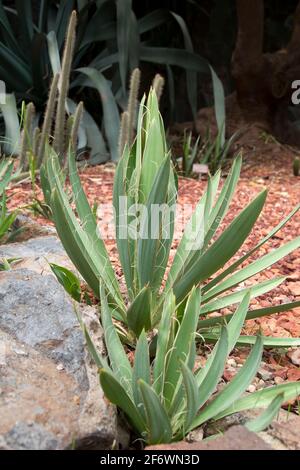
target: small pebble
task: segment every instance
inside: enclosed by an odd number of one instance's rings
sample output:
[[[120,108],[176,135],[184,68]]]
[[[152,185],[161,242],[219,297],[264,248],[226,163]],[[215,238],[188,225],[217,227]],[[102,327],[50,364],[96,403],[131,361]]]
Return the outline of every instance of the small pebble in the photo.
[[[26,356],[27,358],[28,354],[28,353],[22,349],[18,348],[12,348],[14,352],[18,355],[22,356]]]
[[[227,363],[229,366],[236,367],[237,365],[235,359],[231,358],[229,359],[228,359]]]
[[[284,381],[285,380],[281,377],[277,376],[274,378],[275,385],[276,383],[277,385],[283,383]]]
[[[299,366],[300,366],[300,348],[296,348],[298,349],[293,350],[287,354],[293,364]]]
[[[62,364],[58,364],[56,368],[59,372],[60,371],[64,370],[64,365]]]
[[[247,390],[248,392],[252,393],[256,391],[256,386],[254,384],[250,384]]]

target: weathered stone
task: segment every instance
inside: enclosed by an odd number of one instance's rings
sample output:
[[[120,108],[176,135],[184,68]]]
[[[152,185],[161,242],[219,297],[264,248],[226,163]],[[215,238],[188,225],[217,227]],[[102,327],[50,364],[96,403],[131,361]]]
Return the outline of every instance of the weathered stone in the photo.
[[[17,258],[19,260],[11,265],[13,269],[29,269],[40,274],[47,274],[52,273],[49,263],[61,265],[75,272],[77,272],[67,255],[59,239],[55,236],[44,236],[42,237],[37,237],[21,243],[15,243],[4,245],[0,245],[0,258],[11,259]]]
[[[39,350],[58,364],[63,363],[67,370],[76,375],[82,389],[88,389],[86,373],[82,365],[85,354],[81,331],[76,318],[73,305],[62,288],[53,276],[41,276],[28,270],[15,270],[0,273],[0,328],[9,333],[20,342]]]
[[[271,450],[270,446],[264,442],[261,438],[254,433],[251,432],[246,428],[242,426],[232,426],[223,436],[208,440],[204,440],[200,442],[189,443],[184,441],[168,445],[149,446],[146,450],[156,450],[181,451],[179,450],[187,451],[210,450]]]
[[[73,304],[63,289],[52,275],[42,276],[27,270],[14,270],[0,273],[0,402],[0,448],[26,449],[24,448],[40,449],[67,448],[73,445],[80,448],[109,449],[117,438],[117,429],[115,409],[105,400],[97,376],[97,368],[91,361],[85,348],[83,336],[75,314]],[[93,326],[99,350],[103,350],[102,335],[95,310],[90,307],[80,307],[82,316]]]
[[[264,381],[264,382],[272,379],[274,374],[270,371],[262,367],[262,368],[259,369],[257,373],[257,376]]]
[[[21,213],[22,214],[18,214],[13,224],[14,228],[20,230],[15,240],[19,242],[28,240],[34,238],[48,235],[52,235],[56,233],[55,227],[48,225],[42,225],[35,220],[26,215]]]

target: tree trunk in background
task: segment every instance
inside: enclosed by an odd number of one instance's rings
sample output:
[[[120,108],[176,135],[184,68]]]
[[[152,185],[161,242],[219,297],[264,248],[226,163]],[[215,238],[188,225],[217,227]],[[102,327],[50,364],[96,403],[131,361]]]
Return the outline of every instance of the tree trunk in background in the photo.
[[[264,17],[264,0],[236,0],[238,24],[238,32],[235,50],[232,57],[232,75],[236,83],[237,99],[244,118],[249,122],[260,122],[268,130],[274,133],[279,140],[294,144],[300,145],[300,133],[291,123],[288,119],[288,107],[292,105],[291,96],[293,90],[291,85],[294,80],[300,79],[300,2],[295,12],[293,33],[289,43],[285,49],[272,54],[263,54]]]

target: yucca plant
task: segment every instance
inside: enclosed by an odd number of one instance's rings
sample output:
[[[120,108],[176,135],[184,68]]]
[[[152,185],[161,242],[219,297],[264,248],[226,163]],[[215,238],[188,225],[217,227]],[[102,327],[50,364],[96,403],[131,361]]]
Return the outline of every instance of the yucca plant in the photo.
[[[200,288],[193,288],[188,298],[181,321],[178,320],[175,296],[171,292],[165,297],[161,318],[157,327],[156,346],[154,358],[150,354],[150,341],[143,329],[136,344],[133,367],[131,365],[112,319],[115,311],[108,301],[104,286],[101,286],[101,322],[104,330],[107,358],[97,351],[85,326],[82,324],[89,349],[99,369],[101,386],[107,398],[124,412],[137,436],[147,444],[167,443],[183,439],[190,431],[207,423],[238,411],[255,408],[267,408],[257,418],[249,421],[246,426],[254,432],[258,432],[266,428],[276,416],[283,402],[294,398],[300,393],[300,383],[294,382],[272,387],[244,396],[243,395],[255,376],[260,365],[263,349],[263,338],[259,335],[245,363],[231,382],[218,392],[217,387],[223,373],[228,356],[235,345],[246,317],[250,298],[250,292],[246,293],[230,322],[222,330],[218,341],[203,367],[198,369],[195,364],[196,342],[196,334],[201,298]]]
[[[6,236],[8,232],[12,226],[15,220],[17,215],[17,211],[8,212],[7,205],[6,188],[12,178],[13,172],[13,162],[4,159],[0,161],[0,244]]]
[[[164,300],[172,291],[175,295],[178,317],[182,315],[187,298],[194,286],[202,285],[202,302],[199,308],[198,328],[204,338],[214,342],[218,339],[223,318],[208,318],[210,313],[241,302],[246,290],[240,284],[261,272],[300,246],[299,237],[242,267],[241,265],[284,226],[299,209],[299,205],[265,237],[253,248],[235,260],[231,261],[246,240],[262,210],[267,194],[264,190],[216,237],[217,231],[228,210],[238,182],[241,166],[241,156],[235,160],[230,173],[217,196],[221,175],[219,170],[209,181],[206,189],[185,229],[173,260],[169,260],[175,222],[174,205],[177,199],[177,184],[165,138],[164,128],[155,92],[151,91],[146,103],[144,98],[140,106],[136,139],[131,147],[126,146],[116,171],[113,198],[117,246],[127,288],[127,296],[123,296],[93,212],[81,185],[72,152],[69,156],[69,175],[76,212],[72,208],[69,195],[64,187],[65,179],[62,175],[58,158],[52,148],[46,164],[47,190],[44,196],[51,206],[58,234],[70,258],[94,293],[99,298],[99,279],[103,283],[108,294],[110,304],[114,305],[114,317],[128,326],[133,336],[138,337],[143,329],[147,332],[160,322]],[[261,282],[250,285],[250,298],[255,298],[273,289],[283,282],[284,276]],[[300,305],[300,301],[247,312],[246,319],[287,311]],[[266,346],[295,346],[300,344],[300,338],[263,338]],[[240,336],[238,343],[254,343],[254,337]],[[138,217],[130,211],[131,207],[143,209]],[[152,207],[165,208],[156,218]],[[138,237],[130,236],[132,228],[138,228]]]

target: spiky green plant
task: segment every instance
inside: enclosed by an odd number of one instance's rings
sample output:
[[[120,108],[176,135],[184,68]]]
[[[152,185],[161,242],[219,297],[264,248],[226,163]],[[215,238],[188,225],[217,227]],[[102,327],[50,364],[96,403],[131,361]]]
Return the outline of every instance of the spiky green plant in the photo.
[[[17,215],[17,211],[8,212],[7,205],[6,189],[9,183],[12,179],[13,173],[13,169],[14,165],[12,161],[8,161],[3,158],[0,162],[0,242],[3,241],[3,238],[6,237],[8,232],[12,226],[15,220]]]
[[[175,204],[177,200],[177,184],[166,142],[164,128],[155,92],[151,90],[146,105],[143,97],[139,112],[136,141],[131,148],[126,146],[116,171],[113,198],[117,246],[127,288],[127,297],[123,297],[93,212],[81,185],[73,154],[69,154],[69,176],[78,219],[71,206],[65,189],[58,158],[54,151],[50,149],[50,156],[46,159],[47,189],[46,194],[52,209],[58,234],[70,258],[94,293],[99,298],[99,279],[103,282],[114,308],[114,317],[128,325],[132,335],[138,337],[141,331],[154,328],[161,319],[163,302],[170,292],[174,293],[179,316],[193,287],[202,285],[202,302],[199,312],[198,328],[204,338],[214,341],[218,340],[220,324],[224,318],[207,318],[210,313],[240,302],[247,290],[239,285],[261,272],[300,246],[300,236],[241,268],[242,264],[283,227],[299,209],[299,204],[293,211],[253,248],[233,261],[232,259],[242,246],[253,228],[263,208],[267,193],[263,190],[216,238],[216,234],[228,210],[238,182],[241,166],[241,157],[237,158],[228,177],[217,196],[221,174],[219,170],[210,180],[185,230],[173,260],[169,260],[175,225]],[[268,292],[283,282],[284,276],[253,284],[250,289],[252,299]],[[246,319],[255,318],[272,313],[285,311],[300,305],[300,301],[247,312]],[[282,346],[300,345],[300,338],[264,338],[265,345]],[[241,337],[238,342],[254,343],[253,337]],[[144,208],[138,216],[129,209]],[[137,228],[137,236],[131,236],[132,227]],[[158,214],[152,211],[153,207],[159,209]]]
[[[87,329],[80,319],[85,335],[88,348],[100,371],[100,383],[106,397],[123,411],[127,417],[137,436],[147,444],[160,444],[183,439],[190,431],[212,421],[239,411],[255,408],[266,408],[259,417],[246,423],[247,427],[253,431],[258,432],[268,427],[278,412],[283,402],[295,398],[300,392],[300,383],[294,382],[267,388],[245,396],[243,394],[254,378],[260,365],[263,351],[263,338],[259,335],[245,363],[234,378],[220,391],[216,391],[218,384],[221,379],[228,356],[236,344],[247,313],[251,292],[245,294],[233,317],[226,327],[222,328],[219,339],[203,367],[197,368],[195,360],[196,356],[196,334],[201,298],[200,288],[193,288],[188,297],[181,320],[176,313],[176,300],[171,291],[164,299],[163,310],[157,329],[155,354],[152,359],[150,354],[151,342],[143,329],[139,335],[135,349],[133,366],[131,366],[115,325],[112,320],[114,316],[114,307],[110,304],[103,286],[100,293],[101,299],[101,323],[104,330],[107,357],[97,350]]]

